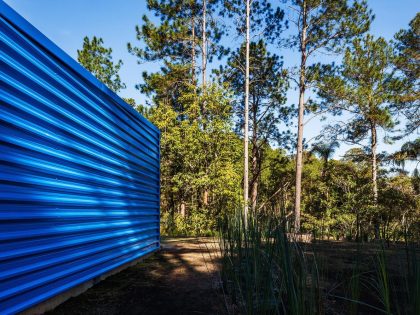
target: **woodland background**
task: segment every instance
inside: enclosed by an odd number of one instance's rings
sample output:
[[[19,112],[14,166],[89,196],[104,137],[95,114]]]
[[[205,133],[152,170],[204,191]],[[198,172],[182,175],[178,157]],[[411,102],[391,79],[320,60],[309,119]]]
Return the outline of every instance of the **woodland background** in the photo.
[[[420,142],[418,135],[419,121],[419,103],[420,14],[415,12],[407,27],[396,33],[392,42],[368,33],[374,16],[367,1],[307,0],[274,1],[252,0],[250,10],[249,106],[249,201],[250,211],[258,217],[276,216],[285,219],[287,230],[311,233],[317,238],[361,240],[377,239],[402,240],[405,234],[420,235],[420,175],[418,169]],[[244,2],[239,0],[148,0],[145,12],[127,49],[141,63],[158,62],[162,67],[142,73],[143,82],[135,87],[149,100],[139,105],[132,97],[124,100],[154,123],[161,131],[161,225],[163,233],[173,235],[214,235],[218,230],[218,221],[243,207],[243,144],[246,59],[244,34],[246,29]],[[117,93],[126,87],[118,74],[124,60],[113,60],[112,51],[100,37],[84,37],[82,46],[78,52],[78,61],[111,89]],[[309,139],[305,138],[305,124],[315,119],[324,127],[319,135]],[[281,53],[285,48],[300,56],[300,62],[292,67],[285,67]],[[380,152],[377,145],[402,140],[404,144],[395,152]],[[243,45],[237,49],[228,46],[229,38],[243,38]],[[341,146],[350,144],[351,148],[342,156],[334,158],[334,152]],[[287,100],[291,89],[296,89],[297,100]],[[333,56],[334,62],[324,62],[323,56]],[[301,173],[301,184],[297,183],[297,173]]]

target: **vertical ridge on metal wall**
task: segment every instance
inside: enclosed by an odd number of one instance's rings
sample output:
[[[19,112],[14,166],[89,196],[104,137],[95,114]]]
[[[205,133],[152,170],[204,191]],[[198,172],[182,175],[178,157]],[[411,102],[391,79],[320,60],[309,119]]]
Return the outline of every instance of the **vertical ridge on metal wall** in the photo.
[[[20,16],[0,0],[0,204],[0,314],[11,314],[19,312],[158,249],[159,245],[159,136],[159,130],[108,89]]]

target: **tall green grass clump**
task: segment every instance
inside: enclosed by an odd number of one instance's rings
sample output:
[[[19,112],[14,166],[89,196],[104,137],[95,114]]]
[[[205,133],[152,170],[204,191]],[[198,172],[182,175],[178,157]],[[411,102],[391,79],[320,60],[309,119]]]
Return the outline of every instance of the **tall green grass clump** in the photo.
[[[319,273],[314,255],[308,257],[298,243],[289,239],[283,228],[283,222],[276,218],[257,219],[251,216],[246,227],[243,218],[239,212],[235,216],[222,220],[220,227],[220,246],[222,258],[222,277],[224,289],[238,309],[241,314],[285,314],[298,315],[323,313],[322,306],[322,296],[319,284]]]
[[[417,234],[417,238],[411,236],[405,236],[405,244],[407,268],[405,269],[407,270],[405,278],[405,292],[407,293],[407,297],[409,308],[410,314],[420,314],[420,256],[418,253],[418,248],[415,243],[419,236]]]
[[[303,245],[295,240],[293,235],[285,232],[285,222],[276,217],[257,217],[249,216],[247,228],[239,211],[233,216],[224,218],[220,223],[221,275],[225,297],[230,302],[232,313],[249,314],[288,314],[292,315],[321,314],[399,314],[420,315],[420,256],[415,242],[407,241],[405,248],[401,243],[390,249],[376,243],[357,244],[357,251],[330,257],[326,255],[322,248],[323,244]],[[334,268],[335,272],[327,272],[335,264],[342,265],[342,271]],[[342,262],[351,257],[351,268]],[[335,246],[331,243],[325,246]],[[325,262],[320,266],[319,261]]]
[[[349,300],[350,304],[349,307],[349,314],[352,315],[356,315],[358,312],[358,301],[360,300],[361,294],[361,271],[360,250],[360,246],[358,246],[354,264],[352,270],[352,274],[349,283],[349,287],[350,295]]]
[[[379,302],[382,309],[382,313],[389,314],[409,314],[416,315],[420,314],[420,262],[415,245],[412,243],[407,243],[405,248],[406,252],[406,260],[404,260],[400,254],[399,259],[394,262],[398,264],[398,271],[391,272],[391,268],[389,260],[389,256],[383,244],[376,254],[374,260],[374,271],[370,283],[372,288],[376,291]]]
[[[415,315],[420,314],[420,262],[416,247],[412,242],[407,242],[405,246],[406,255],[401,255],[397,249],[387,250],[384,243],[381,243],[379,248],[377,248],[370,262],[362,266],[361,259],[362,253],[359,246],[356,255],[352,275],[349,282],[349,295],[346,299],[349,303],[349,314],[359,314],[360,307],[362,307],[371,314],[400,314]],[[366,300],[365,293],[371,293],[372,299]],[[371,246],[378,246],[374,244]]]

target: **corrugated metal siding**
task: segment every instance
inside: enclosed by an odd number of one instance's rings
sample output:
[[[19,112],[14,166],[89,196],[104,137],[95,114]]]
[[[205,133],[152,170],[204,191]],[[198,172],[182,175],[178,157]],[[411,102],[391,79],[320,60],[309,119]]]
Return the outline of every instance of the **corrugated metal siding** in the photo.
[[[16,313],[155,250],[159,247],[159,130],[132,109],[4,3],[0,1],[1,18],[0,23],[0,188],[0,314]]]

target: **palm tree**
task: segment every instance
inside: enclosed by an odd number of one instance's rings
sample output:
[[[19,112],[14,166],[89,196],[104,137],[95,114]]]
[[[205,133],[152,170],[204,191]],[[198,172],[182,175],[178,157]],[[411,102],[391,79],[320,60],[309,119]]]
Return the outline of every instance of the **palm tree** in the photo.
[[[330,142],[318,142],[314,144],[313,144],[312,148],[310,152],[319,156],[319,157],[323,162],[322,174],[321,175],[323,179],[327,173],[328,167],[328,163],[330,159],[334,154],[336,150],[339,146],[340,145],[337,141],[334,141]]]
[[[326,183],[327,181],[328,163],[339,146],[339,144],[336,140],[331,142],[318,142],[313,145],[310,151],[311,154],[315,154],[319,156],[319,158],[323,161],[323,165],[321,175],[321,181]],[[316,206],[322,215],[321,224],[321,239],[325,238],[324,237],[324,218],[327,212],[328,203],[329,197],[329,192],[328,185],[326,185],[327,189],[323,193],[324,197],[322,199],[326,202],[322,203],[319,199]]]

